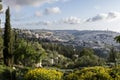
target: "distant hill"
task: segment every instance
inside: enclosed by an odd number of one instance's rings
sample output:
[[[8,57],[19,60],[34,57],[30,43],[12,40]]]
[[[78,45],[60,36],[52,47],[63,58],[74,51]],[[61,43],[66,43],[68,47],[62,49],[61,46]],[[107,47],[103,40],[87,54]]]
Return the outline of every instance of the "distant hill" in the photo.
[[[44,32],[44,34],[48,32],[49,32],[53,33],[47,37],[56,38],[59,40],[65,41],[67,42],[71,42],[69,41],[76,43],[78,45],[82,45],[91,46],[89,47],[93,46],[93,47],[97,46],[101,46],[105,44],[118,46],[120,44],[116,43],[115,39],[114,41],[115,36],[116,36],[120,35],[120,33],[111,31],[91,31],[87,30],[83,31],[73,30],[36,30],[38,31],[34,30],[33,32],[35,32],[39,33]]]
[[[119,44],[113,39],[117,36],[120,35],[120,33],[111,31],[99,31],[101,30],[97,31],[85,30],[84,31],[74,30],[47,30],[41,29],[37,29],[35,30],[20,30],[20,34],[27,34],[26,37],[33,38],[33,37],[35,38],[46,39],[52,41],[50,42],[54,41],[52,42],[57,41],[62,43],[71,44],[77,46],[81,46],[95,48],[105,48],[107,46],[117,46],[118,48]]]
[[[109,31],[81,31],[71,34],[75,36],[73,37],[75,37],[73,41],[76,42],[82,43],[83,41],[84,45],[86,45],[91,47],[100,46],[101,46],[101,47],[105,45],[105,44],[108,45],[112,45],[117,46],[120,44],[116,43],[117,42],[113,39],[117,36],[120,35],[120,33]]]

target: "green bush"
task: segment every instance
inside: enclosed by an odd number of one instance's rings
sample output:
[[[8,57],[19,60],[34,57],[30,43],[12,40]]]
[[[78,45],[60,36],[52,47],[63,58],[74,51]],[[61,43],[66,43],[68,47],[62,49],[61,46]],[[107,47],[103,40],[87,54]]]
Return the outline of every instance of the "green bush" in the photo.
[[[53,70],[42,68],[38,68],[33,70],[28,71],[26,75],[25,74],[25,79],[28,80],[62,80],[63,73],[55,70]]]
[[[74,74],[76,73],[72,73],[64,77],[64,80],[80,80],[78,75]]]
[[[112,68],[112,70],[110,72],[110,76],[115,80],[120,80],[120,66],[119,66]]]

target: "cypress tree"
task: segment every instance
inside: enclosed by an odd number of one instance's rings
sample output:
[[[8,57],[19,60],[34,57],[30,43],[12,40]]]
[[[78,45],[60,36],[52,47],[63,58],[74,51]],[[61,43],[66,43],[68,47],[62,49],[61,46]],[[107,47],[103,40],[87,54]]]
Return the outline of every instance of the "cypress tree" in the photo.
[[[2,55],[3,47],[3,43],[2,34],[1,23],[1,19],[0,22],[0,58],[4,57]]]
[[[12,45],[13,47],[12,42],[12,34],[10,22],[10,10],[8,6],[8,10],[7,8],[5,15],[6,13],[6,21],[5,19],[6,23],[5,21],[4,35],[4,47],[3,51],[4,63],[6,66],[11,66],[13,61],[13,59],[12,61],[13,57],[12,52],[13,54],[12,49]]]

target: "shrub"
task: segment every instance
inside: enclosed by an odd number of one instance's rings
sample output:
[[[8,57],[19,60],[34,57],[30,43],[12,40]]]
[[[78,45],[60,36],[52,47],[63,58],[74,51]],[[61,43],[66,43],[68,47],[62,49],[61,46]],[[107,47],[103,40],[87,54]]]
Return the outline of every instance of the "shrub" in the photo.
[[[0,80],[8,80],[13,79],[11,80],[16,80],[15,73],[15,72],[12,68],[2,65],[0,65]]]
[[[64,80],[79,80],[79,76],[74,73],[72,73],[64,77]]]
[[[62,80],[63,73],[55,70],[53,70],[42,68],[38,68],[33,70],[28,71],[26,75],[25,74],[25,79],[28,80]]]
[[[88,67],[90,68],[86,68],[73,72],[75,73],[68,74],[70,75],[65,76],[65,80],[115,80],[111,77],[110,72],[113,70],[109,68],[99,67]],[[119,79],[117,78],[115,79],[120,80],[120,77]]]
[[[110,76],[115,80],[120,80],[120,66],[116,66],[115,68],[114,66],[110,72]]]

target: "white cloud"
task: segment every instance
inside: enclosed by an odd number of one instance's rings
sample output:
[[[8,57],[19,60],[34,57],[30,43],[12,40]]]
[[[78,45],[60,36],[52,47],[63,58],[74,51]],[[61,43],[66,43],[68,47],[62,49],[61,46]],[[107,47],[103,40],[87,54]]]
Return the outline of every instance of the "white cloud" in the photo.
[[[61,11],[59,7],[55,7],[51,8],[46,8],[44,12],[44,14],[57,14],[61,13]]]
[[[92,22],[101,20],[105,20],[107,18],[107,14],[99,14],[95,16],[86,20],[88,22]]]
[[[62,20],[63,23],[72,24],[77,24],[81,23],[81,22],[80,18],[74,17],[73,16],[63,19]]]
[[[93,17],[86,20],[86,22],[92,22],[104,20],[110,21],[108,20],[115,20],[119,18],[120,18],[120,13],[118,12],[110,12],[106,14],[99,14]]]
[[[107,18],[108,19],[113,19],[120,18],[120,13],[118,12],[109,12]]]
[[[66,1],[70,1],[68,0],[3,0],[3,2],[6,6],[10,6],[15,7],[16,5],[20,6],[24,6],[28,5],[33,6],[41,6],[43,4],[47,3],[51,3],[60,1],[65,2]]]
[[[48,3],[56,1],[57,0],[3,0],[4,3],[10,6],[14,6],[17,5],[21,6],[28,5],[36,6],[40,5],[44,3]]]

